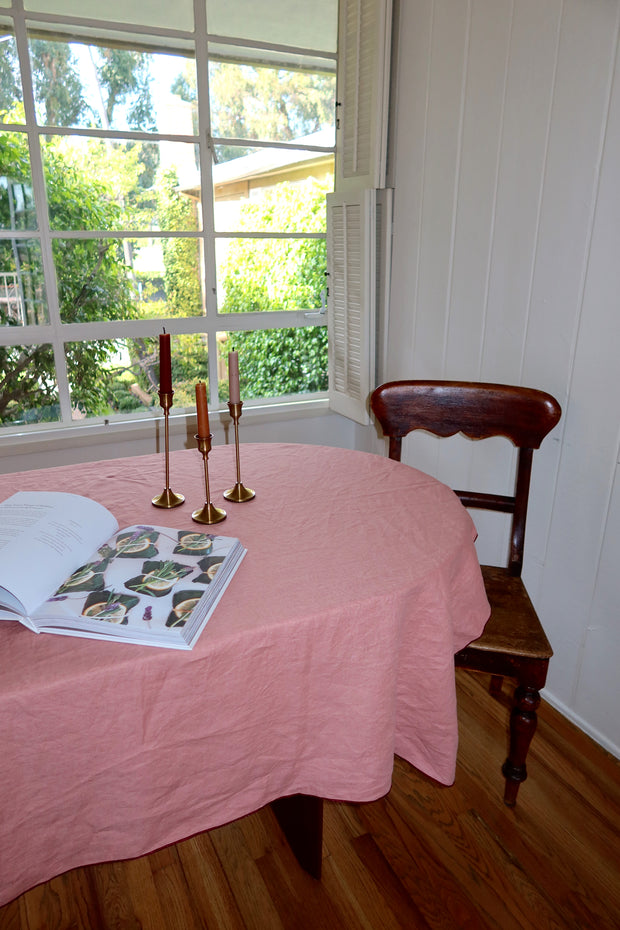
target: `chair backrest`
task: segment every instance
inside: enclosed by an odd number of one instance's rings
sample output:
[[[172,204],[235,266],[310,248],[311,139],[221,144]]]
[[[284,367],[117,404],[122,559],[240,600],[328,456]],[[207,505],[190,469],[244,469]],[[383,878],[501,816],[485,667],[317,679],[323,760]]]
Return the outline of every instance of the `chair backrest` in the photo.
[[[422,429],[442,437],[462,433],[472,439],[482,439],[494,436],[505,436],[519,448],[514,495],[507,496],[486,493],[454,490],[465,506],[510,513],[512,517],[511,537],[508,568],[512,575],[519,576],[521,572],[533,450],[538,448],[544,438],[558,422],[561,416],[561,407],[552,395],[541,391],[522,387],[491,383],[473,382],[404,380],[386,383],[378,387],[371,396],[371,408],[389,441],[389,457],[400,462],[402,438],[413,430]]]

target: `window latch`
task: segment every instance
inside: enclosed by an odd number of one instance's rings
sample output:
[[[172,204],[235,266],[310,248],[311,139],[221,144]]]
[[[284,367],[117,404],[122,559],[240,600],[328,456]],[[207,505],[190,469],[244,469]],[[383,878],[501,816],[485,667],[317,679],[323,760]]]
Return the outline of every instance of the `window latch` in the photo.
[[[321,300],[321,304],[320,309],[311,311],[304,312],[304,316],[307,318],[317,318],[326,315],[327,311],[326,297],[327,297],[329,292],[327,288],[321,290],[320,296]]]

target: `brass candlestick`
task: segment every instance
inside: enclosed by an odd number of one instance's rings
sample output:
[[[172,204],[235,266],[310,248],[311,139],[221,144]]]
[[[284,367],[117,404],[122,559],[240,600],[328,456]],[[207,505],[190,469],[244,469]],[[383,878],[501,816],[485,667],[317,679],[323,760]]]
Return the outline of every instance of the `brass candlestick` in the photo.
[[[160,508],[171,509],[183,503],[185,499],[183,495],[174,492],[170,489],[169,482],[169,413],[173,400],[173,391],[165,392],[159,391],[160,404],[164,412],[164,425],[165,437],[164,441],[165,449],[165,487],[161,494],[151,499],[153,505]]]
[[[245,488],[241,481],[240,474],[239,432],[239,420],[241,416],[243,403],[241,401],[233,403],[229,401],[228,406],[234,425],[236,460],[236,483],[233,488],[226,490],[223,495],[225,499],[235,502],[243,502],[253,499],[256,491]]]
[[[226,517],[226,511],[215,507],[212,503],[210,499],[208,468],[208,455],[211,449],[211,445],[212,433],[206,437],[202,437],[197,434],[195,436],[198,448],[203,457],[205,482],[205,494],[206,498],[205,503],[201,509],[197,510],[192,513],[192,519],[196,522],[206,524],[213,524],[223,521]]]

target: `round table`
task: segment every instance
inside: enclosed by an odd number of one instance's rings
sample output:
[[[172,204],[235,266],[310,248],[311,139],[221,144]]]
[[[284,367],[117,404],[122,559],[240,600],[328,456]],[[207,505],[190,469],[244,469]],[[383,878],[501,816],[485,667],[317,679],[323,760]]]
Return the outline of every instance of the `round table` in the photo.
[[[210,531],[240,538],[248,553],[193,650],[187,652],[32,633],[17,622],[0,622],[0,779],[7,788],[0,825],[0,905],[37,883],[75,866],[138,855],[244,815],[280,797],[297,793],[351,801],[370,801],[388,792],[395,752],[440,782],[452,783],[458,746],[453,654],[480,634],[489,612],[474,545],[474,523],[451,490],[424,473],[380,456],[328,447],[287,444],[240,445],[242,482],[256,491],[254,500],[232,504],[221,496],[236,480],[234,445],[215,447],[208,457],[211,497],[229,516]],[[155,509],[150,500],[163,488],[163,455],[142,456],[0,476],[0,500],[17,490],[67,490],[95,498],[114,513],[122,527],[142,523],[196,529],[190,514],[204,503],[204,475],[200,453],[192,449],[170,454],[170,485],[186,497],[181,508]]]

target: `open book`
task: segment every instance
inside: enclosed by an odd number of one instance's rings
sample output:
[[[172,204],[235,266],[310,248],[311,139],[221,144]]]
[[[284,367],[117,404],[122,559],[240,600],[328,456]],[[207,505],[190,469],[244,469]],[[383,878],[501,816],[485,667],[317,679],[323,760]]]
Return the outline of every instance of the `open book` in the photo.
[[[0,504],[0,619],[16,619],[35,632],[46,632],[191,650],[246,552],[239,540],[203,532],[142,525],[120,530],[116,519],[105,507],[90,499],[69,492],[18,492]]]

